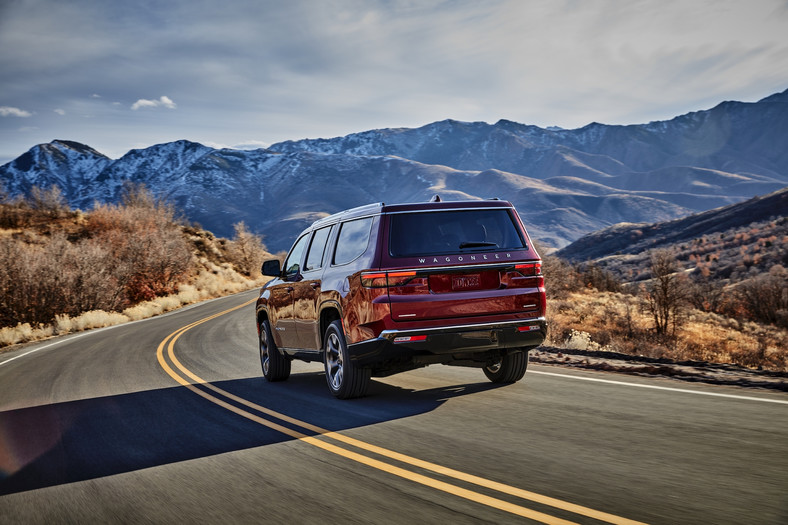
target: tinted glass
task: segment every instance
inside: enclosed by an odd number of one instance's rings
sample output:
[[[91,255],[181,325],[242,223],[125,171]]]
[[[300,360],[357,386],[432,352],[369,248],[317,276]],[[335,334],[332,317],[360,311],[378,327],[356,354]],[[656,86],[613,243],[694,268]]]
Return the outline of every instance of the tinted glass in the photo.
[[[299,273],[300,269],[300,264],[305,247],[309,236],[305,235],[298,240],[291,250],[285,262],[285,273],[289,276]]]
[[[509,211],[504,209],[481,209],[472,210],[392,214],[390,221],[390,254],[394,257],[406,257],[450,253],[468,253],[501,250],[525,249],[525,243]]]
[[[357,258],[365,252],[368,245],[372,221],[372,217],[350,221],[343,223],[340,230],[334,257],[334,264],[344,264],[352,261]]]
[[[322,267],[322,262],[325,249],[331,228],[329,227],[325,227],[315,232],[307,256],[305,266],[305,271],[313,270]]]

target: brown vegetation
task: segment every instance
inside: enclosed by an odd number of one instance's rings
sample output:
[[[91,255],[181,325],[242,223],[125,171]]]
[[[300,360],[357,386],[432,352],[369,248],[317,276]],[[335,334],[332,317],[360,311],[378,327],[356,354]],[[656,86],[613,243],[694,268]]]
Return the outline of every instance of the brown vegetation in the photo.
[[[218,239],[209,233],[179,221],[171,205],[155,198],[141,186],[128,186],[119,205],[97,204],[90,213],[70,210],[56,187],[45,190],[33,189],[30,200],[3,198],[0,207],[0,346],[60,333],[110,324],[160,313],[190,302],[260,286],[259,268],[263,258],[270,257],[259,237],[247,231],[243,223],[237,225],[234,239]]]
[[[698,273],[693,281],[673,251],[661,250],[648,253],[648,264],[639,271],[646,277],[637,283],[622,284],[609,272],[593,265],[574,265],[550,256],[545,258],[544,269],[548,293],[549,345],[582,350],[611,351],[628,354],[683,360],[697,360],[782,371],[788,371],[788,272],[779,264],[772,265],[768,272],[734,283],[713,279]]]

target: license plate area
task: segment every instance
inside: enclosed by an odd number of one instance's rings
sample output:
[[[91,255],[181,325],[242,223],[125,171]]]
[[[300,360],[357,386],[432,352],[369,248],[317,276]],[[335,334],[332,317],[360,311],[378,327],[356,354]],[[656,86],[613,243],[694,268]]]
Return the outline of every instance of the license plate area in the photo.
[[[456,291],[477,290],[482,288],[481,283],[481,274],[463,274],[459,275],[451,275],[451,290]]]
[[[483,270],[475,272],[466,272],[438,273],[429,275],[429,287],[432,293],[447,293],[486,290],[494,290],[500,288],[500,279],[498,270]]]

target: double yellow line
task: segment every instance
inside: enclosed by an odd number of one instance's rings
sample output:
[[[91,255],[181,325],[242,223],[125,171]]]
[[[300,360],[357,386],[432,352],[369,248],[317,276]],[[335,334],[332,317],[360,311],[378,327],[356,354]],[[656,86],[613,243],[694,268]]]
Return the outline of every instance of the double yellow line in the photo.
[[[638,522],[500,483],[425,461],[377,446],[322,428],[275,411],[230,393],[207,382],[186,368],[177,358],[174,350],[176,341],[187,331],[199,325],[251,304],[253,300],[194,322],[179,329],[167,336],[158,346],[157,357],[160,366],[176,381],[196,394],[213,403],[250,420],[321,449],[393,475],[469,500],[539,522],[554,524],[568,524],[572,522],[433,478],[339,446],[326,440],[338,442],[375,455],[504,494],[609,523],[620,524],[638,524]],[[275,419],[317,435],[309,435],[278,423]],[[228,402],[228,400],[252,410],[246,410]],[[274,420],[261,417],[260,413]]]

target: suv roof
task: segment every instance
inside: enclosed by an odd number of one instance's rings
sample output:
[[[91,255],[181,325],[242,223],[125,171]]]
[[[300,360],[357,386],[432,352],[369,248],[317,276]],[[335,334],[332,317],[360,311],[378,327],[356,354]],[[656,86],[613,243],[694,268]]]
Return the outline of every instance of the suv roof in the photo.
[[[497,199],[486,200],[443,201],[431,202],[403,203],[387,205],[382,202],[361,206],[340,212],[317,220],[309,228],[313,229],[344,220],[354,218],[387,213],[399,213],[413,211],[424,211],[481,208],[512,208],[513,206],[510,202]]]

